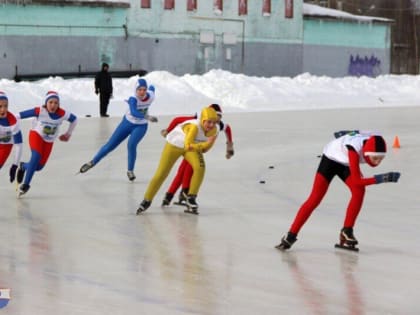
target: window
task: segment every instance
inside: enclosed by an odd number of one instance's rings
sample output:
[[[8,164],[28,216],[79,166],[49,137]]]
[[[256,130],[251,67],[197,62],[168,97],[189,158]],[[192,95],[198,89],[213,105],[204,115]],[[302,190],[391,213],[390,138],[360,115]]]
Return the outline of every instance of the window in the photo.
[[[263,7],[262,12],[264,16],[268,16],[271,15],[271,0],[263,0]]]
[[[165,0],[164,3],[164,9],[166,10],[170,10],[174,9],[175,5],[175,0]]]
[[[241,15],[247,15],[247,0],[238,0],[238,14]]]
[[[214,12],[217,14],[222,14],[223,10],[223,0],[214,0]]]
[[[141,0],[141,8],[151,8],[151,0]]]
[[[196,11],[197,9],[197,0],[187,0],[187,11]]]
[[[285,0],[285,17],[288,18],[293,18],[293,9],[294,3],[293,5],[293,0]]]

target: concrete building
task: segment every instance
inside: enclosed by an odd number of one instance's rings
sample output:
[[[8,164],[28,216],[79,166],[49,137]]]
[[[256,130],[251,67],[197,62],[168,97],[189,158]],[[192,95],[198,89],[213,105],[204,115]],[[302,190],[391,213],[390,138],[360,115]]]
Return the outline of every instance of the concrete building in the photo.
[[[82,0],[3,0],[0,9],[0,78],[12,78],[18,75],[40,74],[91,73],[98,70],[101,63],[106,62],[111,65],[111,71],[126,71],[142,69],[149,71],[164,70],[179,75],[187,73],[200,74],[215,68],[257,76],[294,76],[306,71],[318,75],[341,76],[348,75],[350,58],[373,56],[381,61],[381,73],[389,73],[389,25],[386,21],[353,19],[327,16],[303,12],[306,5],[300,0],[264,0],[258,1],[236,0],[216,0],[212,1],[196,0],[181,1],[167,0],[152,1],[148,0],[101,0],[96,1]]]

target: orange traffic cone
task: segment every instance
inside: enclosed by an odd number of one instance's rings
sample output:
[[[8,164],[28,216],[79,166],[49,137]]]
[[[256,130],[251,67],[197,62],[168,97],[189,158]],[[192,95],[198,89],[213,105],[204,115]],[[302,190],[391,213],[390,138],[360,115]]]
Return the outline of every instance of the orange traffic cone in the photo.
[[[399,137],[397,136],[395,136],[393,144],[393,148],[400,148],[400,144]]]

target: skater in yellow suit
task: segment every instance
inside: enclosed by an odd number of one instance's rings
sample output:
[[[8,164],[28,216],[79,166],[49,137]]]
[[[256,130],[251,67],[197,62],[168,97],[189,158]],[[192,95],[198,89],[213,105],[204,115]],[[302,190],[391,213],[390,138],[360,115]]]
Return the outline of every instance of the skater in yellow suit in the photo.
[[[145,211],[149,208],[154,197],[179,157],[183,156],[193,168],[193,174],[187,197],[187,205],[190,211],[197,214],[198,206],[196,202],[196,197],[204,177],[205,171],[205,163],[203,154],[212,148],[218,134],[217,123],[217,113],[212,107],[207,107],[202,109],[200,117],[196,119],[188,120],[180,124],[169,133],[166,137],[166,143],[164,147],[158,167],[147,188],[144,198],[137,211],[137,215]]]

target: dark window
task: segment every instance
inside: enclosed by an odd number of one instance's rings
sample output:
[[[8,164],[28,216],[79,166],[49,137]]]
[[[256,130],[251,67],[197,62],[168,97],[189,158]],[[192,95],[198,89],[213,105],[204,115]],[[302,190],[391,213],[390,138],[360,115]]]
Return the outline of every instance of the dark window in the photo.
[[[151,8],[151,0],[141,0],[141,8]]]
[[[263,7],[262,12],[263,10],[263,15],[267,14],[271,14],[271,0],[263,0]]]
[[[175,0],[165,0],[164,3],[164,9],[166,10],[170,10],[174,9],[175,5]]]
[[[238,14],[241,15],[247,15],[247,0],[238,0]]]
[[[187,0],[187,11],[193,11],[197,10],[197,0]]]

